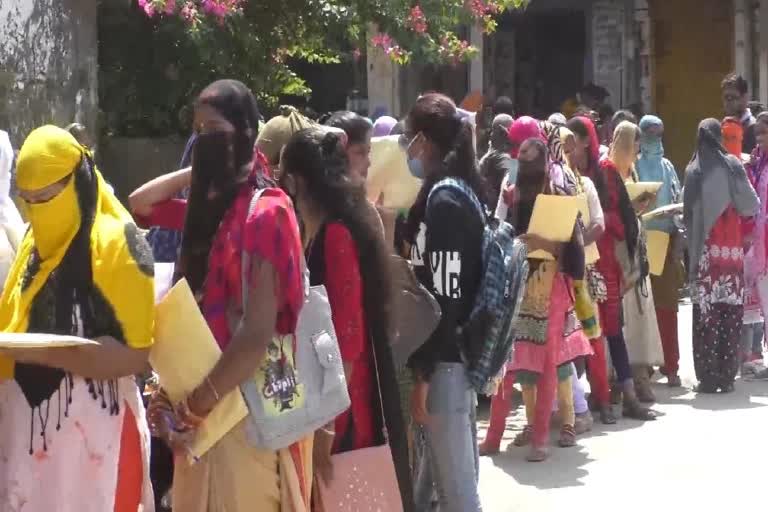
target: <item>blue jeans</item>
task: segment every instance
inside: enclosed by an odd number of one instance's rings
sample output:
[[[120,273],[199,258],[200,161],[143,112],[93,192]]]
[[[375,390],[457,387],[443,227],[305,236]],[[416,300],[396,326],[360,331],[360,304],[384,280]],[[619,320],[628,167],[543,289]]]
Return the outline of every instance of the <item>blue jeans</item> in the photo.
[[[416,427],[415,437],[414,488],[416,510],[421,511],[437,510],[441,512],[482,512],[477,486],[479,467],[476,422],[476,394],[470,387],[463,363],[439,363],[431,378],[427,403],[430,420],[428,425]],[[438,508],[432,508],[436,498]]]

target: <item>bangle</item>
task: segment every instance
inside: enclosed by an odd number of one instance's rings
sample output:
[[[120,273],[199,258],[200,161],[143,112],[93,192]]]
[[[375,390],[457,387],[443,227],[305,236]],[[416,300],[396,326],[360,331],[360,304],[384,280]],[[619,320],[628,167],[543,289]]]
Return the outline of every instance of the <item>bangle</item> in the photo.
[[[319,431],[329,436],[334,437],[336,432],[326,428],[320,428]]]
[[[205,381],[212,392],[214,397],[215,401],[218,402],[220,401],[220,396],[217,390],[211,381],[209,377],[205,377]]]

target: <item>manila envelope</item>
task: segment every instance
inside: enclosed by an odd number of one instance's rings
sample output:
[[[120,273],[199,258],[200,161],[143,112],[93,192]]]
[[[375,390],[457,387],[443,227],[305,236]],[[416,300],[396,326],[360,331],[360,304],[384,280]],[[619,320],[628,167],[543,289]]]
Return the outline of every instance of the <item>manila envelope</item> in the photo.
[[[670,241],[670,235],[664,232],[655,230],[647,231],[647,248],[649,264],[649,269],[651,274],[657,276],[662,275],[665,265],[668,248]]]
[[[179,402],[201,384],[220,358],[221,351],[203,316],[185,279],[181,279],[165,296],[156,307],[154,341],[149,358],[151,364],[159,376],[161,386],[165,389],[173,403]],[[201,425],[191,446],[191,456],[199,458],[204,454],[249,414],[247,407],[238,388],[223,397]]]
[[[537,235],[547,240],[555,242],[565,243],[570,241],[580,206],[579,196],[562,196],[543,194],[539,194],[536,199],[528,229],[528,233]],[[528,258],[550,260],[554,260],[553,256],[545,251],[539,250],[528,254]]]
[[[631,201],[633,201],[643,194],[646,193],[657,193],[663,184],[663,182],[626,182],[625,186]]]

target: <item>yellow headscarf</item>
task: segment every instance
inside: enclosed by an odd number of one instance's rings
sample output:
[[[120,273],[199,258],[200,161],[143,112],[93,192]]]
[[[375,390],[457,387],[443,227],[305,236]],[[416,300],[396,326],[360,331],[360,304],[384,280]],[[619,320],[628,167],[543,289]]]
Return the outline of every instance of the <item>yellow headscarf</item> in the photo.
[[[33,131],[22,146],[17,163],[17,183],[20,189],[28,191],[39,190],[70,177],[63,190],[51,200],[44,203],[28,205],[31,227],[22,241],[8,276],[0,302],[0,328],[4,332],[27,332],[31,307],[38,293],[64,258],[83,221],[76,185],[76,173],[92,171],[96,180],[96,197],[93,222],[90,232],[90,245],[93,285],[111,307],[122,332],[122,341],[135,348],[148,347],[152,341],[154,299],[151,252],[136,228],[130,215],[109,190],[95,165],[87,169],[80,167],[84,158],[91,159],[91,155],[66,131],[54,126],[44,126]],[[0,359],[0,377],[11,376],[12,361]],[[31,268],[31,260],[36,260],[37,270]]]
[[[629,171],[628,179],[633,179],[637,182],[636,175],[635,166],[638,156],[636,149],[635,144],[639,136],[639,128],[634,124],[628,121],[622,121],[615,129],[609,152],[609,159],[615,163],[621,174],[623,169],[628,167]]]

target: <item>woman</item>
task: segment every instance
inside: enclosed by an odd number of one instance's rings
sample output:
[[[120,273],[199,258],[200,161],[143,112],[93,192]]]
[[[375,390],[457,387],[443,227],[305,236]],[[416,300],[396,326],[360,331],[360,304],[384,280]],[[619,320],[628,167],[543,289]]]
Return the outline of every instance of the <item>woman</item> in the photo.
[[[107,188],[90,155],[68,132],[51,125],[33,130],[20,151],[17,170],[19,194],[27,208],[31,227],[22,241],[0,300],[0,324],[7,333],[29,332],[79,336],[96,341],[94,345],[66,348],[5,351],[0,366],[3,379],[0,383],[0,434],[5,441],[0,466],[0,510],[46,511],[118,510],[125,511],[154,510],[148,467],[149,440],[140,393],[133,375],[144,372],[152,339],[154,298],[152,253],[127,212]]]
[[[597,240],[600,257],[595,269],[595,275],[591,276],[593,291],[598,302],[599,314],[602,333],[607,339],[611,359],[623,396],[623,415],[634,419],[649,420],[654,418],[651,413],[640,405],[636,395],[629,360],[629,356],[621,324],[621,285],[622,273],[616,254],[616,243],[627,240],[630,254],[634,253],[638,235],[637,220],[622,180],[614,164],[608,161],[601,164],[599,160],[599,143],[593,122],[586,117],[577,117],[569,120],[568,127],[575,135],[576,141],[571,160],[580,175],[590,178],[594,184],[605,216],[605,231]],[[588,360],[590,372],[593,376],[602,370],[602,361]],[[593,342],[596,355],[600,350],[598,344]],[[607,408],[603,401],[599,406],[603,411]]]
[[[757,146],[746,167],[749,179],[756,191],[761,203],[760,211],[754,220],[754,229],[748,238],[751,242],[751,247],[745,257],[745,304],[744,323],[754,325],[753,329],[747,329],[742,334],[742,348],[745,358],[761,360],[763,356],[762,340],[763,336],[762,322],[766,315],[758,291],[758,284],[765,286],[763,282],[768,271],[768,260],[766,256],[766,231],[768,212],[768,175],[765,171],[768,166],[768,113],[762,112],[758,115],[755,127]]]
[[[675,256],[678,243],[678,229],[672,217],[668,216],[664,218],[653,219],[645,223],[645,228],[649,231],[660,231],[670,236],[663,273],[659,276],[651,275],[651,287],[663,352],[664,364],[662,371],[667,377],[668,387],[681,387],[681,382],[678,372],[679,368],[678,313],[679,290],[684,281],[682,260]],[[664,157],[664,149],[662,141],[664,128],[662,120],[656,116],[646,115],[640,120],[640,157],[637,162],[636,169],[639,182],[659,182],[664,183],[656,196],[655,202],[649,206],[650,210],[681,202],[681,188],[676,171],[672,163]]]
[[[624,294],[623,303],[624,336],[626,341],[637,395],[641,402],[651,403],[656,400],[650,384],[649,368],[663,365],[663,353],[654,304],[650,276],[646,276],[630,289],[622,288]],[[613,163],[623,182],[638,182],[635,165],[640,143],[640,132],[636,124],[623,120],[616,128],[606,164]],[[645,213],[651,200],[650,195],[645,195],[636,199],[632,206],[637,215]],[[646,237],[644,227],[639,219],[634,219],[639,233],[638,242]]]
[[[760,265],[754,258],[758,255],[751,247],[745,256],[744,316],[743,320],[740,361],[744,362],[756,360],[762,360],[762,342],[764,334],[764,318],[757,286],[757,278]],[[750,162],[750,158],[741,152],[744,138],[744,129],[739,119],[732,117],[726,117],[721,124],[723,135],[723,146],[729,153],[742,161],[745,165]],[[752,237],[752,230],[747,222],[745,226],[745,233],[749,241]],[[758,184],[747,169],[749,180],[757,191]]]
[[[348,139],[345,146],[348,161],[348,165],[350,176],[360,181],[364,181],[366,179],[370,165],[371,141],[373,130],[373,126],[369,120],[353,112],[347,111],[340,111],[331,115],[323,124],[327,126],[338,128],[342,130],[346,133]]]
[[[574,173],[579,193],[583,193],[586,197],[590,215],[590,223],[584,227],[583,237],[585,246],[596,243],[605,231],[605,221],[600,199],[593,181],[589,177],[581,175],[578,168],[587,169],[585,162],[589,154],[587,146],[577,140],[576,136],[569,128],[564,126],[559,131],[564,156],[569,169]],[[596,318],[596,325],[591,329],[587,323],[585,330],[590,342],[594,354],[587,357],[588,378],[590,383],[592,400],[600,414],[600,419],[603,424],[616,424],[616,419],[610,404],[610,389],[607,371],[607,361],[599,318]],[[586,279],[586,284],[589,289],[589,296],[593,305],[593,309],[598,308],[598,299],[601,295],[597,281],[595,266],[594,262],[587,264]],[[579,384],[575,384],[573,389],[578,390]],[[577,423],[579,418],[577,410]]]
[[[462,357],[466,342],[457,329],[468,320],[480,282],[482,268],[481,253],[484,219],[474,202],[482,202],[482,184],[477,170],[471,125],[459,118],[454,102],[444,95],[433,93],[419,97],[407,118],[403,143],[407,150],[409,171],[424,182],[414,205],[409,212],[407,240],[411,242],[411,260],[417,277],[435,296],[441,306],[442,316],[436,331],[408,361],[416,380],[412,395],[412,416],[421,429],[416,435],[415,488],[416,510],[431,510],[434,484],[437,488],[440,510],[448,512],[476,512],[482,510],[477,488],[478,462],[476,439],[476,396],[470,387]],[[434,185],[446,177],[457,178],[464,188],[443,187],[430,194]]]
[[[350,409],[336,418],[332,451],[333,455],[384,444],[383,429],[386,428],[397,470],[405,510],[413,510],[413,504],[406,434],[389,340],[392,285],[388,272],[389,250],[374,221],[369,215],[369,205],[362,186],[348,176],[348,158],[340,134],[315,127],[296,133],[283,150],[280,185],[292,199],[303,229],[302,236],[312,285],[324,285],[327,291],[346,375],[351,403]],[[315,463],[322,478],[331,478],[330,458],[324,456]],[[385,417],[380,414],[383,406]]]
[[[499,199],[498,199],[495,213],[495,217],[500,220],[508,221],[509,207],[512,203],[514,185],[516,180],[518,169],[518,163],[517,158],[522,143],[527,139],[538,137],[543,139],[543,135],[541,129],[537,120],[527,116],[522,116],[513,122],[509,128],[508,133],[508,137],[510,145],[508,151],[512,158],[510,170],[504,177],[501,183]]]
[[[261,165],[252,164],[264,160],[254,153],[259,115],[255,97],[245,85],[233,80],[220,80],[206,87],[195,102],[194,117],[195,143],[191,169],[165,175],[150,182],[131,194],[131,205],[135,213],[144,217],[159,216],[163,210],[181,210],[185,218],[181,253],[176,274],[186,279],[197,299],[202,313],[222,351],[222,356],[203,382],[179,404],[170,404],[162,392],[153,397],[150,407],[150,423],[155,434],[163,438],[176,452],[172,507],[181,512],[255,511],[308,512],[310,505],[312,435],[280,451],[257,448],[247,440],[245,420],[233,429],[196,463],[190,465],[186,456],[186,439],[214,407],[219,400],[255,374],[274,335],[289,335],[295,332],[298,315],[304,300],[302,273],[302,248],[298,225],[289,197],[278,189],[266,188],[252,212],[248,210],[255,190],[266,186]],[[242,305],[243,253],[248,255],[245,273],[248,277],[247,306]],[[190,185],[189,201],[169,200]]]
[[[688,236],[689,272],[694,304],[693,327],[694,364],[700,393],[732,392],[738,367],[738,348],[743,319],[744,267],[745,240],[742,231],[750,229],[744,220],[759,212],[759,200],[739,159],[729,154],[722,145],[721,123],[713,118],[700,122],[696,151],[687,168],[684,192],[684,220]]]
[[[561,250],[555,247],[548,251],[556,256],[555,262],[531,260],[531,271],[517,324],[514,355],[510,369],[523,388],[523,397],[526,409],[527,425],[514,441],[516,446],[532,445],[527,460],[537,462],[547,459],[550,416],[556,388],[562,422],[559,444],[564,447],[576,445],[575,416],[571,383],[572,363],[576,358],[591,354],[590,345],[576,317],[573,298],[573,279],[583,279],[585,266],[581,225],[575,224],[572,241]],[[539,138],[526,140],[521,147],[519,157],[520,167],[514,193],[513,224],[517,233],[527,233],[535,201],[539,194],[574,195],[577,189],[561,172],[558,177],[548,162],[546,145]]]

